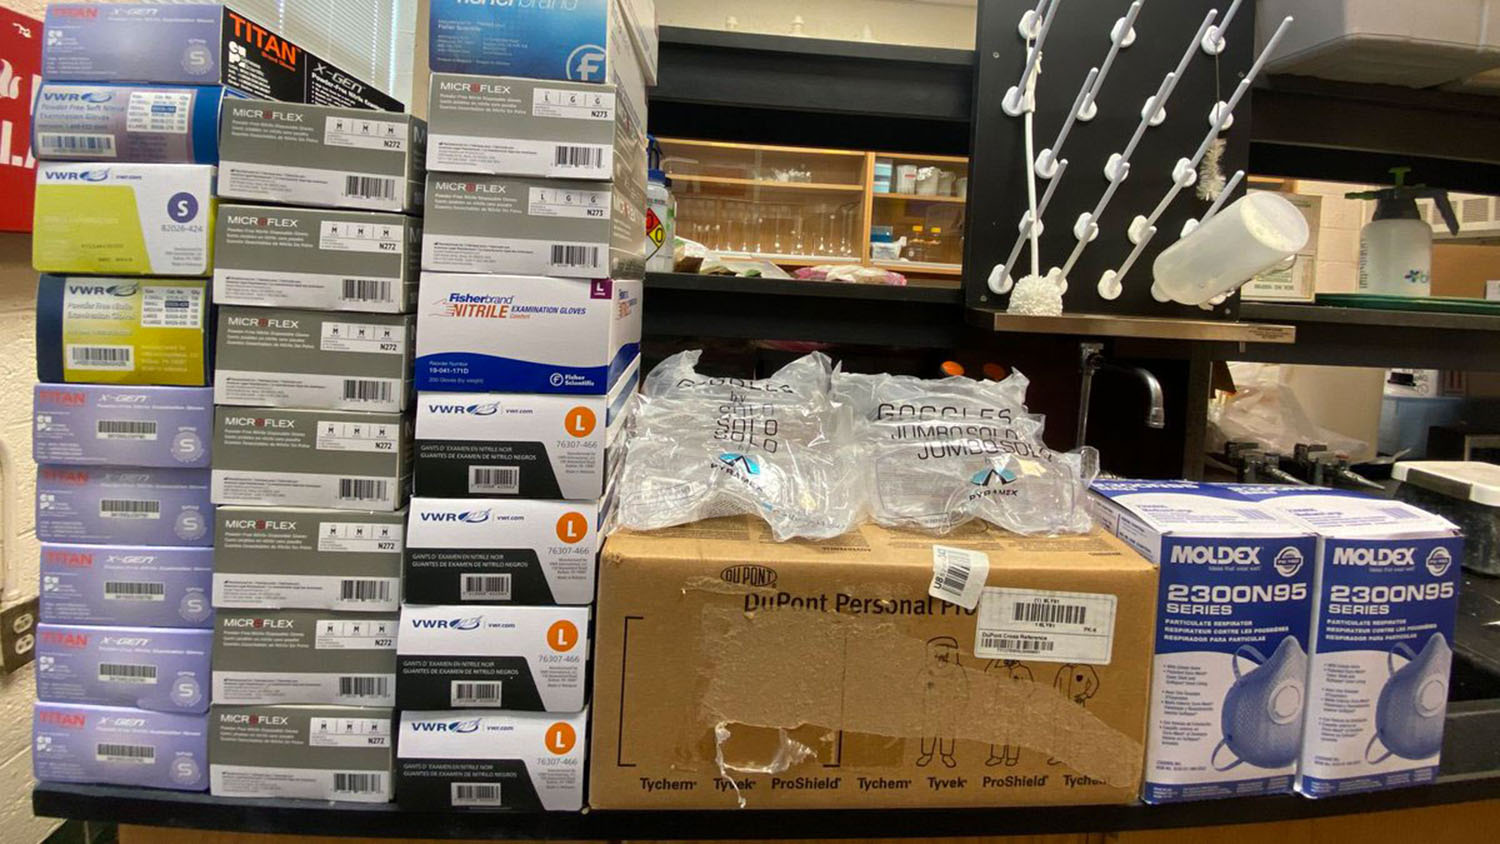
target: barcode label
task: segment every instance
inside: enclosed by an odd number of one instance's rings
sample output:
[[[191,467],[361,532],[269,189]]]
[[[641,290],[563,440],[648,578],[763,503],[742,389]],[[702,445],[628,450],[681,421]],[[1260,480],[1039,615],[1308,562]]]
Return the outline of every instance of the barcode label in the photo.
[[[389,481],[382,480],[339,478],[338,495],[339,499],[347,501],[385,501],[389,495]]]
[[[348,197],[381,200],[394,200],[396,196],[396,184],[395,179],[364,176],[346,176],[343,196]]]
[[[391,598],[391,582],[383,580],[361,579],[346,579],[341,581],[340,588],[340,600],[346,602],[389,602]]]
[[[140,764],[151,764],[155,762],[155,750],[154,746],[113,743],[97,743],[96,748],[96,760],[104,762],[120,762]]]
[[[561,267],[595,268],[599,266],[600,258],[600,247],[594,246],[555,244],[551,246],[550,262],[552,266]]]
[[[343,397],[345,401],[388,403],[392,401],[393,393],[392,385],[389,381],[362,379],[344,379],[343,386]]]
[[[520,466],[483,467],[470,466],[468,492],[473,493],[502,494],[519,494]]]
[[[346,301],[373,302],[389,303],[393,301],[393,285],[391,281],[358,279],[343,279],[342,284],[341,300]]]
[[[155,500],[109,499],[100,499],[100,518],[131,519],[160,519],[160,502]]]
[[[1087,608],[1081,605],[1071,605],[1042,602],[1015,602],[1013,606],[1012,620],[1030,623],[1075,625],[1086,624]]]
[[[452,681],[450,685],[450,705],[458,706],[499,707],[501,703],[501,682],[497,681],[490,682]]]
[[[155,684],[157,680],[157,669],[155,665],[132,664],[100,663],[98,667],[98,674],[100,682],[111,682],[148,685]]]
[[[69,367],[76,369],[85,370],[134,371],[133,346],[86,346],[74,345],[68,347]]]
[[[1052,640],[1008,638],[1002,635],[986,631],[981,634],[981,646],[986,648],[1025,653],[1051,653],[1055,648],[1055,644]]]
[[[390,678],[377,676],[371,677],[349,676],[338,677],[339,689],[338,695],[342,698],[354,697],[361,698],[383,698],[390,696],[389,683]]]
[[[929,588],[929,595],[971,610],[975,608],[988,578],[990,566],[988,555],[983,552],[934,544],[933,549],[933,578]]]
[[[973,654],[980,659],[1037,659],[1045,661],[1107,666],[1111,661],[1118,599],[1114,594],[1070,592],[997,587],[984,589],[978,606]]]
[[[59,153],[68,153],[87,156],[116,157],[115,137],[111,135],[99,134],[78,134],[44,133],[39,132],[36,137],[38,150],[40,154]]]
[[[113,420],[101,419],[96,422],[96,438],[114,440],[156,440],[158,428],[156,421],[120,420]]]
[[[104,599],[109,600],[134,601],[152,602],[165,600],[165,584],[160,582],[105,581],[104,586]]]
[[[512,596],[512,574],[463,574],[461,581],[461,599],[466,600],[510,600]]]
[[[335,772],[333,776],[333,789],[335,793],[344,794],[375,794],[382,793],[384,789],[384,774],[372,772]]]
[[[452,806],[502,806],[502,783],[452,783],[450,801]]]
[[[575,146],[558,146],[555,151],[554,165],[558,167],[575,168],[598,168],[603,166],[604,150],[597,147]]]

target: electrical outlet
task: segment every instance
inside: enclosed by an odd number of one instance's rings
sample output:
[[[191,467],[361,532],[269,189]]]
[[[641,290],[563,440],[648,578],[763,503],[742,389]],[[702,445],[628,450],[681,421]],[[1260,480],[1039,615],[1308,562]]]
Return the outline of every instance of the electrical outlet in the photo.
[[[39,599],[34,596],[0,608],[0,670],[7,674],[17,670],[33,660],[35,655],[35,643],[39,609]]]

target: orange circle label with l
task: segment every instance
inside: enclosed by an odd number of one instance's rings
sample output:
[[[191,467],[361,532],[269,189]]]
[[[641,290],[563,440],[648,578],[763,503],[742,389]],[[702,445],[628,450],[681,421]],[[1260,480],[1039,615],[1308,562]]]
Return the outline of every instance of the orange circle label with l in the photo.
[[[576,512],[567,512],[560,517],[556,524],[556,535],[561,542],[571,545],[580,542],[588,535],[588,520],[583,514]]]
[[[568,620],[559,620],[551,625],[547,632],[547,645],[556,652],[566,652],[572,650],[579,642],[579,632],[577,626]]]
[[[577,738],[576,732],[572,726],[565,722],[556,722],[547,729],[545,736],[546,745],[548,750],[555,755],[562,755],[571,751],[576,744]]]
[[[565,417],[565,427],[568,434],[575,438],[582,438],[592,434],[597,424],[597,417],[593,410],[586,407],[579,406],[568,411]]]

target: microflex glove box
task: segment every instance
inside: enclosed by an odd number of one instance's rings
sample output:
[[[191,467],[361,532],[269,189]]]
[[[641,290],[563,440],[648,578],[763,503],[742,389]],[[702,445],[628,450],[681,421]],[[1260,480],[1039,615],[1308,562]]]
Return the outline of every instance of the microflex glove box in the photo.
[[[222,111],[220,131],[220,196],[226,199],[373,211],[414,212],[421,211],[427,126],[421,119],[405,114],[390,114],[327,106],[289,104],[257,100],[231,101]]]
[[[560,279],[547,277],[495,276],[423,273],[416,350],[416,386],[418,390],[464,392],[508,392],[605,396],[630,367],[640,351],[643,282],[637,281]]]
[[[202,547],[159,547],[42,543],[40,565],[40,620],[44,623],[160,627],[209,628],[212,620],[211,586],[214,567],[214,548]]]
[[[401,566],[406,520],[406,511],[387,512],[282,508],[221,507],[216,511],[215,564],[213,576],[213,602],[216,607],[275,609],[320,609],[368,612],[397,612],[401,596]]]
[[[299,799],[350,802],[385,803],[391,800],[394,713],[387,709],[344,707],[280,706],[226,706],[215,703],[208,717],[211,792],[214,797]]]
[[[37,628],[37,695],[39,700],[130,707],[163,712],[202,713],[209,707],[211,630],[39,624]]]
[[[351,314],[302,310],[232,307],[219,307],[215,371],[215,402],[222,406],[328,409],[398,413],[406,409],[411,392],[412,333],[415,319],[409,315]]]
[[[32,118],[33,148],[38,160],[76,160],[160,163],[217,164],[219,109],[225,98],[237,95],[221,86],[175,86],[44,82],[38,92]]]
[[[1161,570],[1143,800],[1153,803],[1291,792],[1301,745],[1316,549],[1314,534],[1225,489],[1188,482],[1160,481],[1097,481],[1090,502],[1097,521]]]
[[[1347,492],[1299,487],[1233,486],[1235,490],[1319,534],[1306,720],[1296,786],[1304,796],[1320,797],[1434,782],[1438,772],[1446,714],[1464,539],[1453,524],[1404,503],[1364,497]]]
[[[445,605],[476,604],[589,605],[594,599],[597,557],[602,541],[605,506],[602,502],[462,499],[431,499],[413,497],[404,569],[404,598],[408,603]]]
[[[402,607],[397,656],[397,709],[406,710],[475,708],[555,712],[581,712],[586,701],[589,607],[555,607],[415,606]]]
[[[646,175],[646,135],[643,105],[644,90],[637,85],[600,85],[509,77],[438,74],[431,76],[429,106],[429,168],[435,172],[483,174],[610,181],[642,185]]]
[[[207,470],[189,469],[43,466],[37,472],[36,537],[43,542],[59,542],[153,546],[209,546],[212,542],[211,518],[213,514]]]
[[[250,705],[273,704],[330,704],[364,706],[392,706],[395,679],[397,616],[310,610],[244,610],[219,608],[213,635],[213,699],[214,703]]]
[[[40,464],[68,465],[208,468],[213,425],[212,389],[187,387],[151,387],[37,384],[33,393],[33,460]]]
[[[244,94],[269,99],[402,111],[403,104],[233,10],[215,3],[182,4],[92,3],[52,3],[47,6],[41,76],[52,81],[172,83],[198,85],[226,85]]]
[[[590,82],[606,81],[620,64],[630,63],[647,84],[656,84],[659,49],[655,0],[547,0],[519,3],[502,0],[476,3],[463,0],[433,0],[430,5],[429,32],[429,63],[433,71]]]
[[[421,219],[404,215],[305,208],[220,204],[215,233],[214,304],[357,312],[400,313],[414,310],[420,263]]]
[[[202,791],[208,787],[206,723],[205,716],[154,712],[129,708],[37,702],[33,712],[33,770],[37,781],[59,782]]]
[[[417,397],[414,485],[415,495],[436,498],[599,499],[619,463],[621,442],[619,438],[627,407],[639,380],[639,357],[606,396],[574,396],[541,394],[423,393]]]
[[[42,275],[38,281],[36,331],[38,380],[47,383],[88,383],[201,387],[207,385],[210,367],[209,294],[206,282],[194,280],[109,278]]]
[[[437,808],[468,810],[479,809],[519,811],[577,811],[582,808],[584,770],[587,742],[587,711],[565,714],[480,711],[459,712],[451,711],[408,711],[401,714],[399,749],[396,765],[398,803],[427,812]]]
[[[228,505],[394,511],[404,505],[410,470],[411,425],[401,414],[359,413],[324,410],[297,410],[223,407],[216,409],[212,494],[215,502]]]
[[[49,163],[38,165],[34,216],[33,265],[39,272],[174,276],[207,276],[212,267],[215,168],[207,164]]]

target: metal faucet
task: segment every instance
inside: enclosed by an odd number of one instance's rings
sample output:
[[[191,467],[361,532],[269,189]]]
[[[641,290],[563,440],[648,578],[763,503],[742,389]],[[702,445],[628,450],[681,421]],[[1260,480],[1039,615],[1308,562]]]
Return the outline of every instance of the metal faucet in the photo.
[[[1134,375],[1144,381],[1148,392],[1149,402],[1145,422],[1146,426],[1153,429],[1164,429],[1165,422],[1164,393],[1158,378],[1145,368],[1120,365],[1107,362],[1103,355],[1103,345],[1099,343],[1081,343],[1080,347],[1081,389],[1075,448],[1085,445],[1094,374],[1102,370]]]

